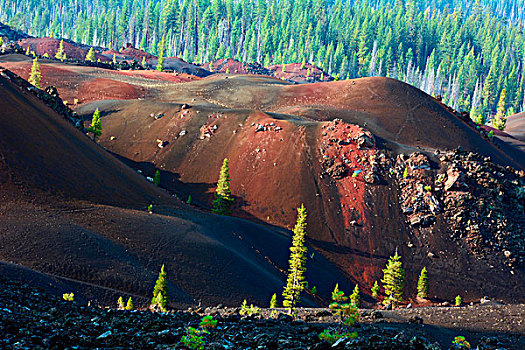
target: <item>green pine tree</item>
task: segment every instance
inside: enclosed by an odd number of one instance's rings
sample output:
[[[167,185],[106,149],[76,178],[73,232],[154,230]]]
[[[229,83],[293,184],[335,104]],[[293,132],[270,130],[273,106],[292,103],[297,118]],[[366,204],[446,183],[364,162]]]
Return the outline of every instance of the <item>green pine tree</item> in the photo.
[[[278,308],[278,306],[277,297],[275,293],[274,293],[271,298],[270,303],[270,308]]]
[[[379,295],[380,288],[378,283],[379,282],[375,281],[373,287],[371,289],[371,294],[373,298],[377,299]]]
[[[154,180],[153,181],[156,186],[159,186],[161,181],[161,175],[159,170],[157,169],[154,176]]]
[[[360,303],[361,301],[359,287],[356,283],[356,285],[352,293],[349,298],[351,303],[355,305],[356,307],[360,307]]]
[[[118,299],[117,304],[117,308],[121,310],[125,309],[124,301],[122,296],[121,295]]]
[[[169,302],[168,291],[167,278],[166,280],[167,275],[165,271],[164,265],[163,264],[154,288],[152,301],[150,305],[159,307],[161,311],[166,311],[166,307]]]
[[[134,308],[133,302],[131,297],[130,296],[125,307],[126,310],[133,310]]]
[[[507,115],[506,114],[506,89],[502,89],[501,93],[497,108],[497,112],[492,123],[494,127],[500,130],[504,130],[506,126]]]
[[[492,107],[495,101],[496,95],[496,89],[497,81],[496,70],[495,66],[491,66],[490,70],[487,77],[486,77],[482,92],[482,97],[483,95],[485,105],[489,108],[493,108]]]
[[[165,35],[163,35],[161,41],[159,45],[159,50],[158,61],[156,69],[158,71],[163,71],[164,69],[164,60],[165,42]]]
[[[423,267],[420,274],[417,286],[417,290],[418,292],[417,296],[424,299],[427,298],[428,294],[429,283],[428,280],[428,275],[426,267]]]
[[[86,61],[95,62],[96,60],[95,53],[93,49],[94,48],[90,48],[85,58]]]
[[[147,64],[145,56],[144,57],[143,55],[141,64],[144,69],[148,68],[147,67]]]
[[[113,54],[112,62],[115,66],[117,64],[116,55],[117,54]]]
[[[97,108],[93,115],[92,122],[90,126],[88,128],[88,132],[92,133],[93,135],[93,139],[95,142],[97,138],[101,136],[102,132],[102,129],[100,117],[100,112],[98,108]]]
[[[457,295],[455,299],[455,306],[461,306],[462,304],[462,297],[459,295]]]
[[[31,84],[40,89],[41,77],[40,66],[36,57],[35,56],[32,66],[30,76],[28,80]]]
[[[381,281],[383,284],[383,288],[385,291],[386,297],[383,302],[384,305],[392,304],[392,306],[396,306],[398,304],[402,301],[402,296],[405,283],[405,272],[402,266],[401,258],[396,251],[396,254],[392,257],[390,257],[385,269],[383,269],[384,276]]]
[[[4,44],[3,37],[0,36],[0,48],[2,48]]]
[[[218,182],[217,187],[215,194],[215,200],[213,201],[213,205],[212,212],[222,215],[231,215],[231,207],[234,200],[231,194],[230,187],[230,180],[228,160],[226,157],[221,168]]]
[[[303,204],[297,209],[298,213],[297,221],[293,231],[292,247],[290,249],[290,254],[288,274],[287,279],[287,283],[284,289],[283,294],[284,299],[283,304],[289,311],[291,314],[300,300],[300,295],[305,287],[305,279],[304,274],[306,270],[306,258],[307,248],[305,247],[306,223],[307,211]]]

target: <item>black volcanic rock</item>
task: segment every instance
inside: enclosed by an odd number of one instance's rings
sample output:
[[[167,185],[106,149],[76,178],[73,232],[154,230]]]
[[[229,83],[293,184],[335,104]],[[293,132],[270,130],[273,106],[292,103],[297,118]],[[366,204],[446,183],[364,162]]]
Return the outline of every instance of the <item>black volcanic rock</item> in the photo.
[[[28,35],[19,30],[13,29],[11,27],[0,22],[0,37],[7,38],[8,41],[16,41],[22,39],[30,38],[32,37]]]

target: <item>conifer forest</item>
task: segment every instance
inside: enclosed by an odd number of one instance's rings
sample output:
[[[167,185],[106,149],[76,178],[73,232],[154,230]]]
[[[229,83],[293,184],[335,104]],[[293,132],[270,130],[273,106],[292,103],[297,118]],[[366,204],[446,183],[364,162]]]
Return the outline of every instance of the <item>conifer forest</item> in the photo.
[[[258,63],[263,65],[308,62],[318,66],[337,79],[373,76],[388,76],[407,82],[434,96],[442,95],[443,101],[458,111],[468,111],[473,119],[482,121],[496,113],[499,104],[503,104],[508,115],[524,110],[525,62],[525,5],[523,0],[381,0],[373,1],[357,0],[335,1],[313,0],[215,0],[59,0],[55,1],[29,0],[0,0],[0,21],[38,37],[47,36],[69,39],[90,45],[117,49],[128,43],[158,55],[162,35],[166,37],[166,55],[180,57],[189,62],[204,63],[223,58],[233,58],[243,62]]]

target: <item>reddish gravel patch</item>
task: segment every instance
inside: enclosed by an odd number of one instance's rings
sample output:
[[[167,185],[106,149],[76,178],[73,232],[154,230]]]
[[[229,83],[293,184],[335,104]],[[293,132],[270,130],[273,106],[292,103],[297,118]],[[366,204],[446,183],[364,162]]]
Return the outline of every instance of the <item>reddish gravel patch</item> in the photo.
[[[83,101],[91,101],[115,99],[135,99],[145,96],[144,90],[136,86],[126,83],[104,78],[97,78],[93,80],[81,83],[78,88],[78,93],[82,98]]]
[[[51,57],[55,57],[60,45],[61,40],[52,38],[32,38],[28,39],[22,39],[17,43],[25,50],[29,47],[30,51],[34,51],[38,55],[42,56],[47,53]],[[63,47],[68,59],[85,60],[87,54],[90,49],[84,45],[74,44],[68,41],[64,40]],[[96,51],[95,52],[95,58],[103,62],[109,62],[112,60]]]

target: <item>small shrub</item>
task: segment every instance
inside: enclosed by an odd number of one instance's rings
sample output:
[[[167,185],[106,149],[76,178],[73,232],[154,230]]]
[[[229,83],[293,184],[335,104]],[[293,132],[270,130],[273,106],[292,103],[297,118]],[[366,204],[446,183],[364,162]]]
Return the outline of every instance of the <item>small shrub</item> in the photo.
[[[66,301],[73,302],[74,300],[74,293],[64,293],[63,295],[63,299]]]
[[[215,320],[214,321],[213,316],[204,316],[201,321],[199,325],[203,330],[211,329],[215,328],[217,324],[217,320]]]
[[[371,293],[373,298],[377,299],[379,295],[380,288],[377,281],[376,280],[372,288],[371,289]]]
[[[186,333],[186,335],[182,337],[181,342],[182,343],[188,347],[193,350],[200,350],[204,349],[204,346],[205,342],[203,334],[206,333],[204,330],[200,330],[192,327],[188,327]]]
[[[361,306],[360,305],[360,301],[361,301],[359,293],[359,288],[357,284],[356,285],[353,291],[353,292],[350,296],[350,302],[356,306],[357,307]]]
[[[353,326],[359,319],[359,312],[357,306],[351,303],[344,303],[349,298],[345,296],[343,291],[339,290],[337,283],[332,294],[332,302],[328,307],[333,311],[335,315],[339,315],[343,321],[345,325],[349,326]]]
[[[147,209],[150,214],[153,212],[153,206],[154,205],[150,204]]]
[[[246,298],[241,305],[241,309],[239,312],[240,315],[256,315],[261,313],[260,309],[252,304],[249,307],[246,300]]]
[[[457,297],[456,295],[455,302],[455,306],[461,306],[462,304],[462,298],[459,294]]]
[[[192,201],[192,199],[191,195],[189,195],[187,200],[186,203],[190,205]]]
[[[117,301],[117,308],[121,310],[125,309],[124,301],[122,296],[120,296]]]
[[[156,170],[154,177],[154,180],[153,181],[156,186],[159,186],[161,181],[161,175],[159,170]]]
[[[318,335],[318,336],[321,341],[325,341],[331,344],[332,345],[338,340],[343,338],[348,339],[352,339],[357,337],[357,332],[353,332],[339,333],[335,331],[331,332],[330,330],[326,329]]]
[[[130,297],[127,302],[127,303],[125,307],[126,310],[133,310],[134,308],[133,301],[132,303],[132,298]]]
[[[454,339],[453,344],[457,345],[461,348],[463,348],[470,349],[471,347],[468,341],[467,342],[464,336],[456,336]]]
[[[315,295],[317,294],[317,290],[316,286],[313,286],[311,290],[311,292],[314,296]]]

